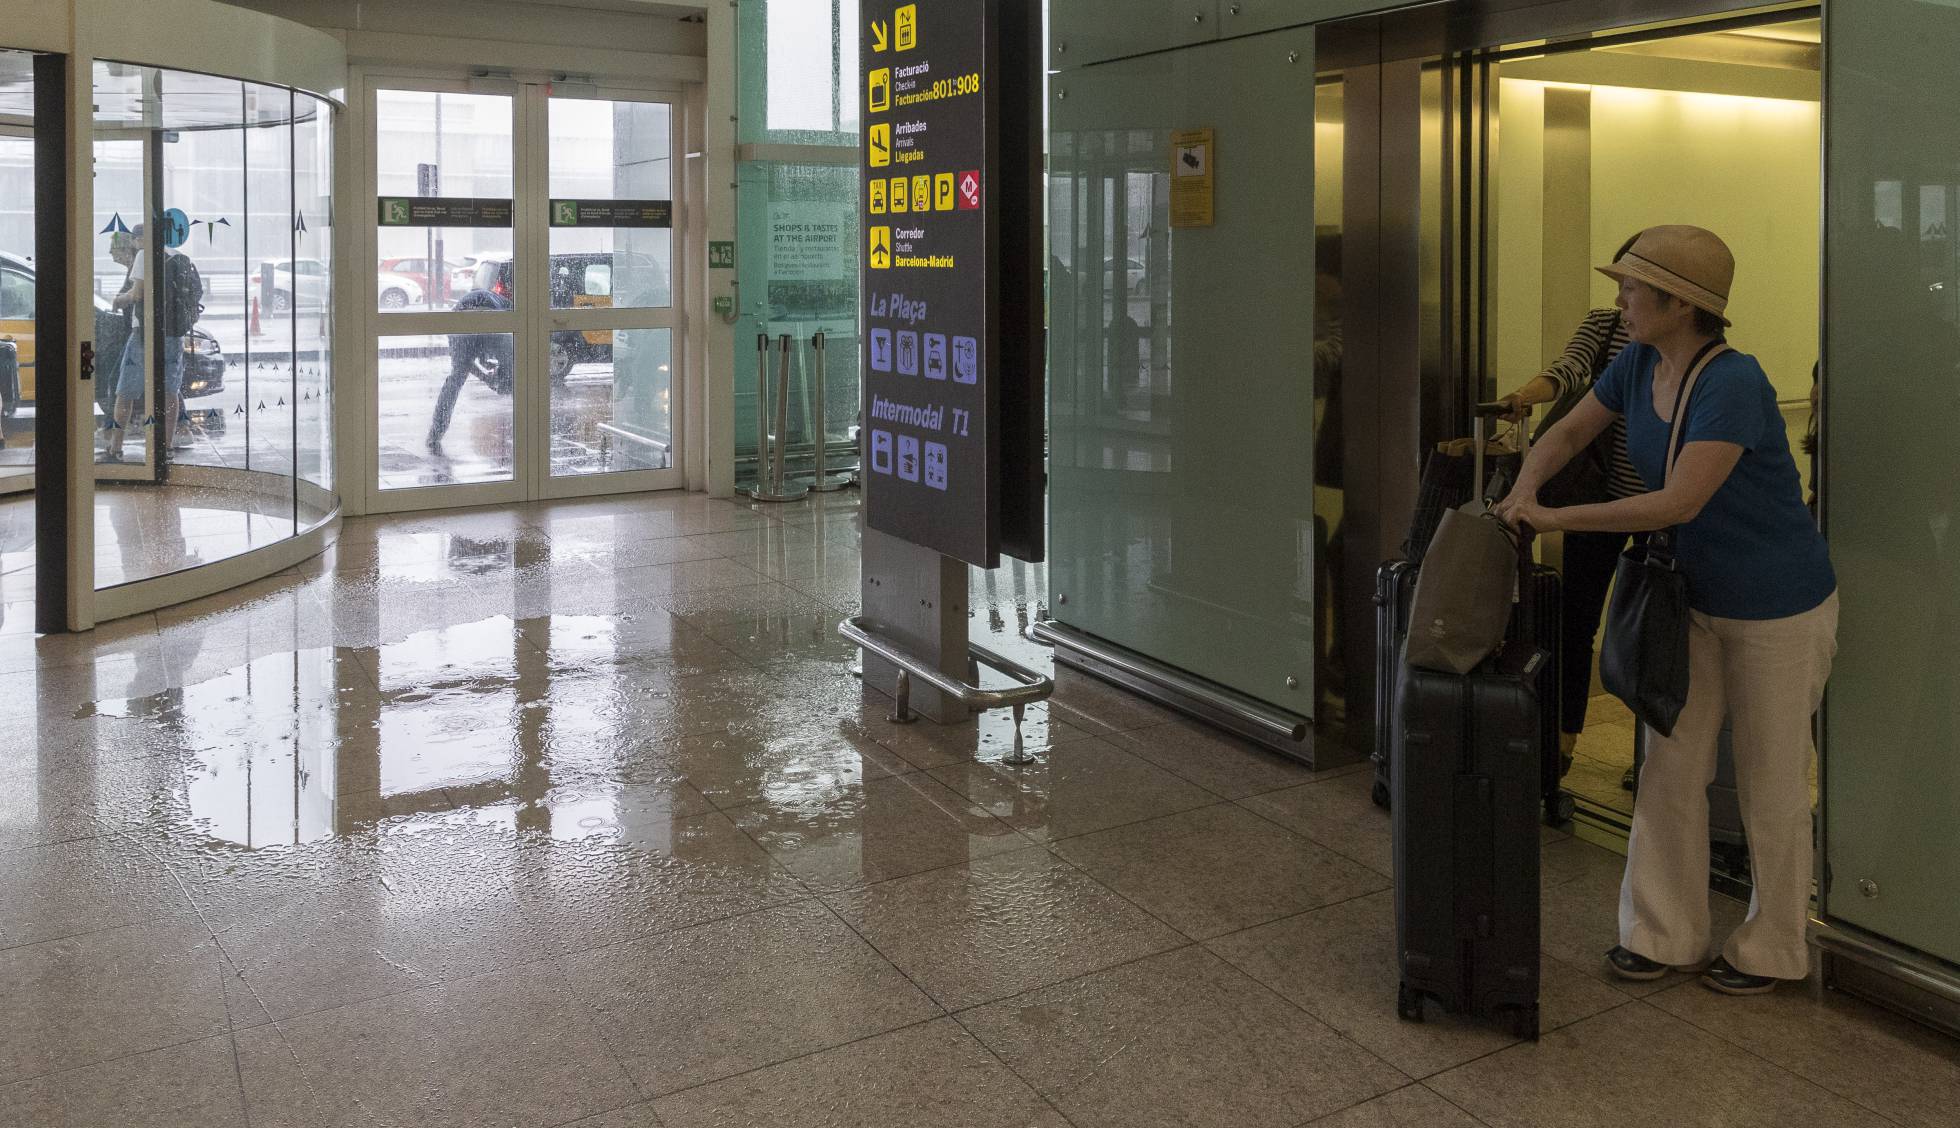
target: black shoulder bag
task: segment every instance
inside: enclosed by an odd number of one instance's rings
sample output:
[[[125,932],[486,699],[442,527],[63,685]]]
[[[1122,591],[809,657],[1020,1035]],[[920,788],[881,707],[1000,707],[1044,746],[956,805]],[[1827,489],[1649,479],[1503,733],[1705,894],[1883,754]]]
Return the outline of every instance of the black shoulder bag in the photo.
[[[1640,721],[1664,737],[1670,736],[1689,695],[1689,610],[1687,577],[1679,571],[1674,553],[1675,528],[1652,532],[1645,543],[1631,546],[1619,558],[1599,661],[1603,686],[1628,706]],[[1665,454],[1663,487],[1677,461],[1693,390],[1709,363],[1727,349],[1725,341],[1711,341],[1696,357],[1677,392],[1669,440]]]
[[[1556,508],[1601,503],[1610,499],[1609,486],[1613,454],[1612,431],[1609,427],[1578,453],[1540,488],[1538,498],[1546,507]],[[1574,409],[1583,398],[1591,393],[1591,383],[1596,380],[1613,358],[1612,342],[1620,327],[1620,315],[1616,310],[1606,333],[1597,344],[1590,371],[1592,380],[1582,387],[1573,382],[1555,403],[1533,435],[1534,442],[1542,441],[1556,424]]]

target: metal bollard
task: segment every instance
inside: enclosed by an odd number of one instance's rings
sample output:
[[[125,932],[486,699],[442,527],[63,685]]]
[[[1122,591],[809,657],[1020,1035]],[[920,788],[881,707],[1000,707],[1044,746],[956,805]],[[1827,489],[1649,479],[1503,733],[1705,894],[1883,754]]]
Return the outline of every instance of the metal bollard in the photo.
[[[1024,741],[1022,729],[1026,705],[1017,703],[1011,707],[1014,723],[1012,750],[999,762],[1011,766],[1022,766],[1034,763],[1036,758],[1027,752]]]
[[[813,378],[814,404],[811,414],[811,429],[814,439],[814,475],[809,488],[815,492],[833,492],[854,485],[854,475],[848,472],[832,477],[827,470],[827,406],[825,386],[826,372],[826,339],[823,331],[818,331],[811,340],[814,356]]]
[[[756,501],[779,502],[798,500],[808,495],[808,488],[801,485],[785,486],[783,479],[783,432],[786,428],[789,337],[786,333],[781,337],[783,354],[777,404],[778,421],[775,430],[776,443],[772,444],[769,425],[768,352],[768,334],[758,334],[757,430],[757,471],[755,483],[747,489],[750,497]]]

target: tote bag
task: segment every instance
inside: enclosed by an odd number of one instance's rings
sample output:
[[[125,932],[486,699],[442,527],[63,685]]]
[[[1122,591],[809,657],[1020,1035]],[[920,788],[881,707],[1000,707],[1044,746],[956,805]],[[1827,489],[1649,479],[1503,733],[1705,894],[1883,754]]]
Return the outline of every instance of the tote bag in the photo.
[[[1517,592],[1518,537],[1478,499],[1463,507],[1445,511],[1417,579],[1411,605],[1405,660],[1411,666],[1465,675],[1502,644]]]

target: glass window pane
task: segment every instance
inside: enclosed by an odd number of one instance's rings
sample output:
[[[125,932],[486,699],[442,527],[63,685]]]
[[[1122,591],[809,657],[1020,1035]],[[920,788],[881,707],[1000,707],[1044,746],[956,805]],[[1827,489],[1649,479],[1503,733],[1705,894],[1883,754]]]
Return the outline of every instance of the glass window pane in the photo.
[[[376,148],[377,192],[383,196],[460,197],[508,200],[513,196],[512,149],[513,99],[507,96],[382,90],[376,94]],[[488,289],[511,301],[514,297],[510,268],[514,244],[511,229],[507,227],[380,227],[377,233],[377,303],[385,311],[424,311],[448,309],[472,288]]]
[[[228,286],[221,317],[207,317],[206,324],[232,356],[243,356],[230,381],[236,385],[225,398],[230,411],[203,409],[189,427],[198,443],[179,455],[196,458],[201,464],[237,467],[289,477],[293,471],[294,355],[296,334],[316,335],[327,297],[324,265],[312,257],[295,254],[290,90],[246,86],[248,103],[277,119],[243,129],[245,192],[241,207],[242,242],[236,243],[225,273],[235,280],[256,262],[263,290],[265,262],[274,263],[274,285],[290,299],[268,316],[262,306],[256,332],[241,299],[250,290],[249,279],[233,293]],[[214,251],[229,231],[212,238],[194,235],[193,243],[207,243]]]
[[[377,341],[380,488],[389,489],[510,480],[513,472],[514,410],[513,406],[514,340],[511,333],[456,333],[444,335],[384,336]]]
[[[672,201],[672,109],[667,103],[596,100],[552,99],[550,103],[549,178],[552,199]],[[552,226],[549,294],[553,308],[649,308],[671,306],[671,227],[588,227]],[[595,280],[604,284],[601,292],[590,287]]]
[[[295,325],[295,362],[296,420],[295,459],[298,478],[328,492],[334,483],[332,459],[332,339],[334,315],[331,287],[323,290],[321,303],[310,326],[302,322]],[[304,94],[296,95],[294,136],[292,232],[299,254],[316,256],[331,277],[333,239],[331,199],[333,174],[332,105]],[[308,501],[319,496],[303,489],[299,493],[299,518],[302,525],[310,523]]]
[[[35,249],[34,152],[31,136],[0,136],[0,253],[9,257],[0,266],[0,626],[16,626],[34,618],[36,550],[34,480],[37,450],[35,427],[37,388],[36,373],[35,274],[31,260]],[[31,119],[33,100],[32,58],[24,53],[0,51],[1,111]]]
[[[568,367],[563,379],[554,379],[551,390],[552,472],[555,476],[575,476],[634,470],[665,469],[672,466],[672,331],[656,328],[582,333],[557,333],[553,341],[554,372],[560,355],[576,349],[579,360]]]

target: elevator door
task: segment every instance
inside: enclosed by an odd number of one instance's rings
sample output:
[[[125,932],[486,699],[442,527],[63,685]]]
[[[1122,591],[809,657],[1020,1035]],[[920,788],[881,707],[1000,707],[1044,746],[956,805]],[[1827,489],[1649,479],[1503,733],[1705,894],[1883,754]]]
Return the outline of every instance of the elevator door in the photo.
[[[1050,272],[1051,356],[1051,580],[1055,617],[1065,624],[1303,716],[1312,716],[1314,685],[1314,317],[1312,33],[1302,28],[1080,68],[1051,81]]]

